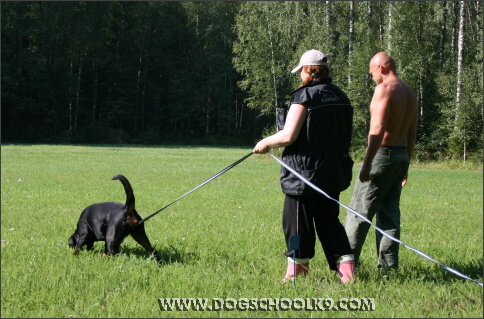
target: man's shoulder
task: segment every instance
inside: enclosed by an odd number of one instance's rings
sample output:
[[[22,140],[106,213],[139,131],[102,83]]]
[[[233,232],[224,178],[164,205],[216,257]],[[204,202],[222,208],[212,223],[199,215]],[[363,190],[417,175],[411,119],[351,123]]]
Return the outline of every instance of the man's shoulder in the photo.
[[[397,77],[396,77],[383,82],[378,84],[375,88],[375,93],[384,94],[384,95],[389,94],[391,95],[395,92],[397,92],[403,88],[409,88],[409,86],[407,85]]]
[[[383,98],[383,97],[391,95],[391,91],[393,90],[394,86],[395,85],[392,85],[387,82],[383,82],[378,84],[377,84],[374,90],[373,98]]]

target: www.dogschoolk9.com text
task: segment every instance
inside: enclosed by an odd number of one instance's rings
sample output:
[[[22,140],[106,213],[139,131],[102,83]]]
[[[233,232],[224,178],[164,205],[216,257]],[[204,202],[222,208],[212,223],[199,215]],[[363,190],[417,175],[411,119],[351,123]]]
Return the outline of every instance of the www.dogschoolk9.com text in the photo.
[[[374,298],[341,298],[339,299],[327,298],[241,298],[237,299],[233,298],[158,298],[159,307],[161,311],[258,311],[352,311],[375,311],[375,303]]]

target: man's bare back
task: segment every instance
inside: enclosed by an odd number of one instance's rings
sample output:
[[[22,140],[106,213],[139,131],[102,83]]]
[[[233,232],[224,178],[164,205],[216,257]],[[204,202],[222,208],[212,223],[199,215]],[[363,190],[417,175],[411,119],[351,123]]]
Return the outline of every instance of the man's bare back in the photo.
[[[414,92],[402,81],[397,79],[397,80],[387,82],[379,85],[384,85],[386,90],[390,96],[389,104],[385,107],[389,108],[389,113],[381,145],[390,147],[395,146],[403,146],[408,147],[409,133],[417,113],[417,101]]]
[[[385,53],[381,52],[375,55],[370,62],[369,67],[369,72],[374,80],[377,84],[370,106],[370,112],[371,116],[368,140],[368,147],[362,169],[360,173],[360,180],[363,182],[371,179],[370,172],[373,159],[380,146],[391,147],[407,147],[409,158],[413,157],[414,145],[415,147],[417,124],[417,99],[415,94],[411,88],[397,77],[395,68],[395,64],[392,58]]]

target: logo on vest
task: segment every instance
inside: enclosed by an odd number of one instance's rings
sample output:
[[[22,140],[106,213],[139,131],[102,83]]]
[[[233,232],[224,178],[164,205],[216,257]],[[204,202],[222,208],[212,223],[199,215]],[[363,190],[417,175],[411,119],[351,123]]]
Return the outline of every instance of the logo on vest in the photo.
[[[320,90],[319,93],[321,96],[321,102],[325,103],[332,102],[336,102],[340,100],[341,100],[341,98],[337,96],[336,95],[336,94],[330,91],[322,90]]]

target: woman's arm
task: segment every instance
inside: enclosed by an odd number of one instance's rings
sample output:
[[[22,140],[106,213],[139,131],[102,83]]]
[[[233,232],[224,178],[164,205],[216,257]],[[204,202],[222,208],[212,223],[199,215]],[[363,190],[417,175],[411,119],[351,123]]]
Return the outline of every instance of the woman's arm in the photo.
[[[253,150],[254,153],[266,153],[270,148],[279,147],[284,147],[292,144],[297,138],[306,119],[307,109],[304,105],[300,104],[292,104],[289,109],[284,127],[284,129],[270,136],[265,138],[258,142]]]

